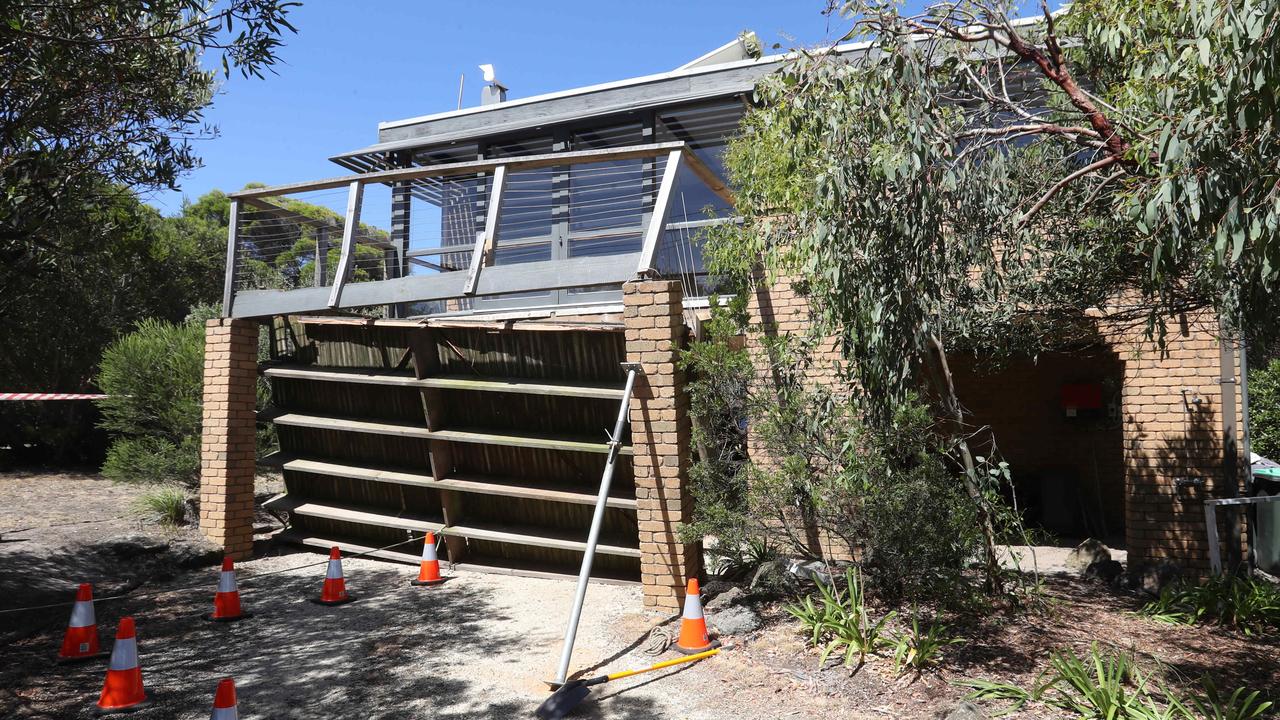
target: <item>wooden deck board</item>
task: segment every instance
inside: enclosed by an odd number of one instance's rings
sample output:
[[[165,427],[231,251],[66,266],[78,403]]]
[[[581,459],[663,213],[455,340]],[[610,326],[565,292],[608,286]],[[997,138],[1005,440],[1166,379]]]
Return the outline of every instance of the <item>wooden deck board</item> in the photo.
[[[619,385],[603,383],[579,383],[543,380],[482,378],[458,375],[426,377],[420,381],[424,386],[452,390],[517,393],[522,394],[617,400],[621,400],[623,396],[623,388]]]
[[[457,429],[433,430],[412,425],[286,412],[274,418],[274,422],[280,425],[344,432],[358,432],[468,443],[594,453],[608,453],[608,443],[539,433],[500,433],[462,428]],[[632,446],[622,446],[619,450],[620,455],[628,456],[633,454]]]
[[[426,387],[409,372],[388,370],[327,368],[304,366],[276,366],[266,367],[261,371],[265,377],[274,378],[396,386],[413,388]]]
[[[264,503],[264,508],[271,510],[284,511],[303,516],[422,532],[440,532],[444,526],[443,522],[429,519],[419,515],[363,510],[309,501],[305,499],[296,499],[282,493]]]
[[[580,552],[586,552],[585,533],[580,540],[575,538],[579,536],[572,532],[520,526],[502,526],[505,530],[489,524],[461,524],[444,528],[443,533],[474,539]],[[615,545],[602,541],[596,546],[597,553],[618,556],[640,558],[640,548]]]
[[[402,545],[407,551],[396,548],[381,550],[365,544],[293,530],[284,530],[271,538],[275,541],[326,551],[336,545],[346,555],[361,555],[405,564],[416,565],[420,562],[420,549],[412,543]],[[465,562],[448,566],[453,569],[494,574],[553,579],[570,579],[576,576],[576,569],[558,569],[553,566],[536,562],[518,563],[503,559],[492,559],[481,556]],[[615,574],[593,576],[590,581],[598,583],[630,585],[640,584],[637,579],[626,579]]]
[[[438,480],[430,475],[293,458],[282,465],[284,470],[371,481],[459,491],[459,492],[512,497],[589,505],[594,505],[597,495],[590,493],[567,490],[550,483],[532,482],[517,478],[503,478],[470,474],[461,474]],[[637,507],[634,498],[612,494],[606,502],[607,507],[633,510]]]
[[[420,517],[381,513],[310,502],[304,499],[296,500],[282,493],[263,504],[268,510],[285,511],[303,516],[422,532],[433,531],[437,534],[536,547],[582,552],[586,550],[585,534],[580,540],[577,532],[520,526],[467,523],[449,526]],[[639,547],[621,546],[601,541],[595,550],[601,554],[640,558]]]
[[[512,378],[489,378],[459,375],[438,376],[418,379],[408,372],[389,370],[326,368],[310,366],[271,366],[263,369],[262,375],[271,378],[381,385],[411,388],[436,388],[448,390],[492,392],[597,399],[621,400],[624,391],[620,385],[605,383],[588,383]]]

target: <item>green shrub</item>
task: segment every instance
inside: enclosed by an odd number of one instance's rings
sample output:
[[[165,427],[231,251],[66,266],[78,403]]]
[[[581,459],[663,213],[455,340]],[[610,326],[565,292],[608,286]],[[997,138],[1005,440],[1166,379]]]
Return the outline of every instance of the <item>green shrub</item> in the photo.
[[[846,569],[846,592],[842,591],[833,584],[818,583],[819,603],[815,604],[812,597],[807,597],[799,603],[787,606],[786,611],[799,620],[812,645],[823,647],[818,664],[820,669],[833,653],[843,653],[843,665],[850,669],[864,664],[867,656],[889,643],[884,626],[897,615],[891,612],[874,623],[866,606],[864,585],[856,568]]]
[[[1252,369],[1249,374],[1250,430],[1250,442],[1252,451],[1264,456],[1280,461],[1280,359],[1273,359],[1269,364]]]
[[[1199,585],[1181,583],[1165,588],[1160,597],[1146,604],[1138,613],[1157,621],[1174,624],[1216,623],[1239,629],[1247,635],[1251,635],[1280,627],[1280,587],[1270,582],[1253,578],[1229,575],[1218,575]]]
[[[964,639],[947,637],[947,627],[935,623],[922,630],[918,615],[913,613],[910,626],[907,630],[892,637],[893,655],[896,672],[901,673],[908,669],[914,670],[918,673],[938,660],[942,650],[947,646],[964,643]]]
[[[98,384],[109,397],[100,403],[103,418],[100,425],[112,434],[114,440],[102,472],[113,480],[140,482],[167,482],[193,485],[198,479],[198,452],[200,435],[204,331],[203,324],[192,321],[176,324],[148,318],[140,323],[137,329],[108,346],[102,359]]]
[[[1131,654],[1100,646],[1095,642],[1083,658],[1070,649],[1055,651],[1050,655],[1050,668],[1027,688],[1012,684],[978,679],[956,680],[955,685],[971,688],[968,699],[999,701],[1010,703],[998,715],[1018,714],[1028,704],[1039,703],[1068,712],[1073,717],[1089,720],[1251,720],[1265,715],[1272,706],[1272,702],[1261,700],[1259,692],[1240,688],[1228,695],[1218,692],[1208,677],[1201,678],[1203,692],[1184,697],[1157,680],[1158,671],[1142,671]]]
[[[1203,693],[1192,696],[1180,705],[1181,710],[1187,718],[1202,718],[1206,720],[1252,720],[1266,714],[1273,706],[1273,702],[1262,700],[1259,691],[1249,691],[1245,688],[1238,688],[1229,695],[1225,695],[1218,690],[1211,681],[1206,678],[1202,681]]]
[[[179,483],[194,487],[199,475],[199,444],[197,438],[186,438],[178,445],[164,438],[134,437],[121,437],[114,440],[108,450],[101,474],[111,480],[123,483],[155,484],[160,483]]]
[[[748,578],[763,564],[780,557],[777,549],[767,537],[751,538],[747,539],[736,547],[727,547],[723,541],[717,543],[713,550],[708,550],[715,560],[714,570],[720,577],[732,580]]]
[[[767,538],[783,552],[822,557],[834,547],[838,558],[851,550],[858,558],[869,589],[885,602],[962,604],[973,597],[975,587],[968,563],[984,549],[974,501],[967,496],[961,475],[925,404],[913,397],[900,404],[888,418],[871,418],[865,398],[846,382],[812,383],[817,338],[796,336],[762,337],[761,355],[770,359],[771,382],[759,382],[759,370],[741,338],[748,329],[745,292],[739,292],[727,305],[715,303],[704,337],[682,354],[681,364],[688,372],[697,459],[689,473],[695,504],[692,521],[682,531],[689,541],[716,536],[717,564],[733,572],[756,560],[749,553]],[[993,485],[1009,481],[1006,473],[990,478]],[[748,427],[753,441],[750,457],[747,451]]]
[[[1048,704],[1070,712],[1075,717],[1104,720],[1161,717],[1149,686],[1150,679],[1138,669],[1131,656],[1117,651],[1101,650],[1095,642],[1084,660],[1069,649],[1052,653],[1050,663],[1052,675],[1037,693]]]
[[[171,486],[163,486],[146,492],[135,501],[135,507],[152,518],[160,524],[174,526],[185,524],[187,507],[187,494],[182,488]]]
[[[102,427],[113,433],[131,436],[163,437],[177,443],[186,437],[198,434],[201,421],[201,405],[204,328],[193,322],[175,324],[147,318],[133,331],[110,345],[103,354],[98,384],[110,397],[100,402],[103,418]]]

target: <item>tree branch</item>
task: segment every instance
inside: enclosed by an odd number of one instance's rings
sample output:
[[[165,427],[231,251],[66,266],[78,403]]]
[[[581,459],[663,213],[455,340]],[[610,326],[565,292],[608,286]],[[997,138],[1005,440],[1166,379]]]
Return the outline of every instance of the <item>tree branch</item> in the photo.
[[[1019,219],[1017,225],[1020,229],[1059,192],[1072,182],[1084,176],[1122,161],[1114,155],[1109,155],[1072,173],[1053,185],[1033,206],[1030,210]]]
[[[972,137],[1011,134],[1048,134],[1071,135],[1086,135],[1092,137],[1098,137],[1096,131],[1086,127],[1064,126],[1048,122],[1042,123],[1031,123],[988,128],[976,128],[964,131],[956,136],[963,139]]]

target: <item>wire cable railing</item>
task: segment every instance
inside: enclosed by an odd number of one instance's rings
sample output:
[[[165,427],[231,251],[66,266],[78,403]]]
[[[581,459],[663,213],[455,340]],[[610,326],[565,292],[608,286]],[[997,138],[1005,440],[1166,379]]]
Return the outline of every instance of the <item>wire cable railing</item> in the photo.
[[[677,172],[682,166],[731,203],[732,195],[681,141],[606,149],[521,156],[375,171],[346,177],[265,188],[251,188],[229,195],[233,199],[223,311],[235,317],[383,305],[394,307],[456,298],[454,305],[468,305],[473,298],[609,285],[675,265],[681,278],[695,278],[701,258],[685,235],[666,232],[667,221],[688,215],[679,205]]]

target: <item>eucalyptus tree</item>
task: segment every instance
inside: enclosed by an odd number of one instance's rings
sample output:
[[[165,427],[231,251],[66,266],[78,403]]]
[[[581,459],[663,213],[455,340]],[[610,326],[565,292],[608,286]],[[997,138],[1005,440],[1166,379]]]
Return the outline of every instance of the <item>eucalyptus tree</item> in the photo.
[[[280,0],[51,0],[5,3],[0,10],[0,172],[0,249],[6,262],[35,266],[55,263],[62,257],[44,228],[85,210],[103,196],[102,187],[123,186],[139,190],[175,187],[180,177],[201,162],[190,141],[211,136],[217,131],[203,122],[202,114],[213,98],[220,75],[261,76],[277,63],[282,34],[293,31],[287,15],[299,3]]]
[[[741,278],[789,276],[810,298],[816,335],[838,338],[851,384],[873,417],[885,422],[912,392],[925,386],[951,419],[950,443],[964,470],[960,473],[985,534],[987,577],[996,579],[998,489],[969,450],[969,433],[951,381],[947,350],[962,347],[1042,349],[1087,338],[1091,318],[1104,313],[1114,323],[1140,323],[1158,339],[1169,314],[1199,310],[1216,311],[1230,322],[1265,331],[1275,324],[1268,307],[1280,283],[1280,155],[1275,126],[1280,0],[1082,0],[1061,11],[1017,21],[1007,3],[966,0],[934,3],[918,14],[905,14],[896,1],[857,0],[831,7],[850,20],[847,39],[864,41],[853,52],[805,51],[757,87],[758,109],[749,115],[726,160],[739,192],[742,231],[718,234],[710,250],[713,270]]]

